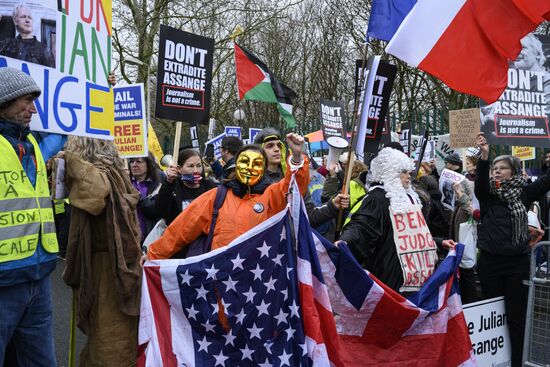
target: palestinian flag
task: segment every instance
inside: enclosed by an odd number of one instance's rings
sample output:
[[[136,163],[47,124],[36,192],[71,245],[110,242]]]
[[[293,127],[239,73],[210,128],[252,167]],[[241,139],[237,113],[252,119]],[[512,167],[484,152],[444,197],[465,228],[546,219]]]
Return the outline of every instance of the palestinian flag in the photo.
[[[277,103],[277,108],[288,127],[295,127],[296,121],[292,113],[292,103],[291,99],[297,97],[296,93],[278,81],[265,64],[250,52],[244,48],[235,43],[235,61],[239,99],[252,100],[274,103]]]

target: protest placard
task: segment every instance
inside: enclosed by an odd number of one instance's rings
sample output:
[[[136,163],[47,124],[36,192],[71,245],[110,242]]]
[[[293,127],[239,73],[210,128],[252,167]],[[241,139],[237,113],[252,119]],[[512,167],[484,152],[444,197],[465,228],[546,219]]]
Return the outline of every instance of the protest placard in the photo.
[[[241,139],[241,127],[235,126],[225,126],[225,134],[228,136],[235,136]]]
[[[214,39],[209,38],[182,31],[174,28],[162,25],[160,30],[159,43],[159,55],[157,75],[157,91],[155,117],[187,122],[193,124],[209,124],[209,117],[212,76],[213,54]]]
[[[0,42],[0,67],[12,67],[23,71],[31,76],[42,90],[42,94],[35,102],[37,113],[33,116],[30,126],[31,130],[73,135],[110,139],[113,126],[113,95],[107,81],[111,66],[111,0],[85,2],[77,0],[67,0],[60,3],[60,9],[56,0],[46,0],[32,6],[23,4],[26,10],[35,20],[33,24],[33,34],[36,38],[37,45],[33,47],[34,52],[27,52],[22,56],[11,51],[18,49],[15,32]],[[4,3],[0,7],[0,14],[12,14],[16,2]]]
[[[223,133],[219,135],[210,140],[208,140],[205,144],[205,149],[208,144],[212,144],[214,147],[214,156],[217,160],[221,158],[221,154],[220,149],[222,140],[226,135],[226,133]]]
[[[479,366],[511,366],[511,345],[507,323],[504,300],[504,296],[463,305],[463,310],[472,344],[472,348]]]
[[[497,102],[489,105],[480,100],[481,114],[481,128],[489,144],[546,147],[550,147],[550,133],[548,122],[550,115],[550,74],[545,67],[547,55],[550,50],[550,35],[529,34],[522,41],[523,48],[517,59],[511,65],[508,71],[508,83],[507,87]]]
[[[249,128],[249,143],[252,144],[254,143],[254,139],[257,134],[262,131],[262,129],[256,128]]]
[[[121,156],[125,158],[138,157],[144,157],[148,155],[148,149],[147,128],[145,116],[144,92],[144,88],[143,84],[133,84],[135,85],[117,87],[113,88],[114,94],[114,115],[115,119],[113,132],[115,145],[116,145]]]
[[[453,110],[449,111],[449,122],[450,142],[450,146],[454,148],[461,147],[469,147],[473,146],[476,138],[480,130],[480,108],[470,108],[472,109]]]
[[[444,169],[441,173],[439,181],[439,189],[442,194],[441,203],[447,208],[453,210],[455,206],[455,192],[453,188],[454,184],[462,182],[466,177],[448,169]]]
[[[536,159],[536,152],[535,147],[523,146],[512,146],[512,155],[519,158],[520,160],[525,161],[529,160]]]
[[[409,123],[405,122],[400,125],[399,132],[399,142],[403,148],[405,154],[409,156],[411,155],[411,132]]]
[[[152,128],[152,124],[148,124],[148,130],[147,134],[148,146],[150,153],[151,151],[159,163],[164,155],[164,154],[159,142],[157,136],[153,127]]]
[[[325,141],[330,137],[335,137],[346,138],[345,119],[345,114],[344,103],[339,101],[332,101],[321,98],[320,101],[320,110],[321,126],[323,134],[323,138]]]
[[[386,62],[380,61],[376,74],[372,95],[368,111],[364,148],[364,152],[369,152],[376,153],[378,150],[384,126],[384,122],[389,105],[389,101],[397,69],[395,65]],[[356,60],[356,98],[358,98],[360,89],[359,84],[361,73],[362,60]],[[368,73],[368,69],[362,69],[365,76],[365,81]],[[362,104],[360,104],[357,111],[362,111]],[[361,156],[363,152],[358,152]]]
[[[420,205],[416,204],[410,207],[406,213],[395,213],[390,206],[390,214],[393,230],[393,235],[397,253],[403,273],[404,283],[400,290],[401,292],[418,291],[425,281],[433,272],[437,260],[436,245],[434,241],[422,212]]]

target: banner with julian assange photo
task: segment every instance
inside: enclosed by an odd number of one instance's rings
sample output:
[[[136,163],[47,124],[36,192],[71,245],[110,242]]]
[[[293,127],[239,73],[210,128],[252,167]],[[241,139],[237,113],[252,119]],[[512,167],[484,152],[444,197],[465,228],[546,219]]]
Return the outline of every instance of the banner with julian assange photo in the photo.
[[[192,124],[209,124],[209,117],[212,77],[214,39],[193,34],[166,26],[161,26],[159,40],[159,56],[157,74],[157,93],[155,113],[155,117],[186,122]]]
[[[480,100],[481,131],[484,132],[489,144],[546,147],[550,147],[550,133],[548,124],[550,115],[550,56],[545,56],[550,54],[550,36],[530,34],[521,40],[522,50],[517,59],[511,63],[508,73],[508,86],[497,102],[489,105]]]

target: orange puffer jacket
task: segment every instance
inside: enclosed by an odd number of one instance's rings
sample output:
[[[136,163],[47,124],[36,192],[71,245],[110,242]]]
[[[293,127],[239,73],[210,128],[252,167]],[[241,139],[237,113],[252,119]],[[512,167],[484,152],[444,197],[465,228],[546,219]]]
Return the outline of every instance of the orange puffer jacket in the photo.
[[[225,200],[219,212],[213,236],[212,250],[228,245],[231,241],[285,208],[287,203],[286,197],[292,174],[289,164],[284,179],[268,187],[262,195],[256,194],[246,195],[241,199],[228,189]],[[210,190],[193,201],[170,225],[162,236],[149,247],[148,252],[149,259],[167,259],[198,238],[200,234],[208,234],[213,212],[214,203],[217,190]],[[309,182],[309,162],[305,156],[303,166],[296,171],[296,180],[302,194],[306,192]],[[263,204],[264,211],[257,213],[253,208],[255,204]]]

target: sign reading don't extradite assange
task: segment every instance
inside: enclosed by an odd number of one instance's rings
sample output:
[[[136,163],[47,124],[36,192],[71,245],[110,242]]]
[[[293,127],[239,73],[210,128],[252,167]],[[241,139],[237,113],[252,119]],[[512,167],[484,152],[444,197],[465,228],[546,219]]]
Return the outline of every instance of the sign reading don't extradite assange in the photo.
[[[182,31],[166,26],[161,26],[159,42],[159,49],[157,95],[155,117],[187,122],[193,124],[209,124],[209,114],[211,90],[214,40],[209,38]]]

